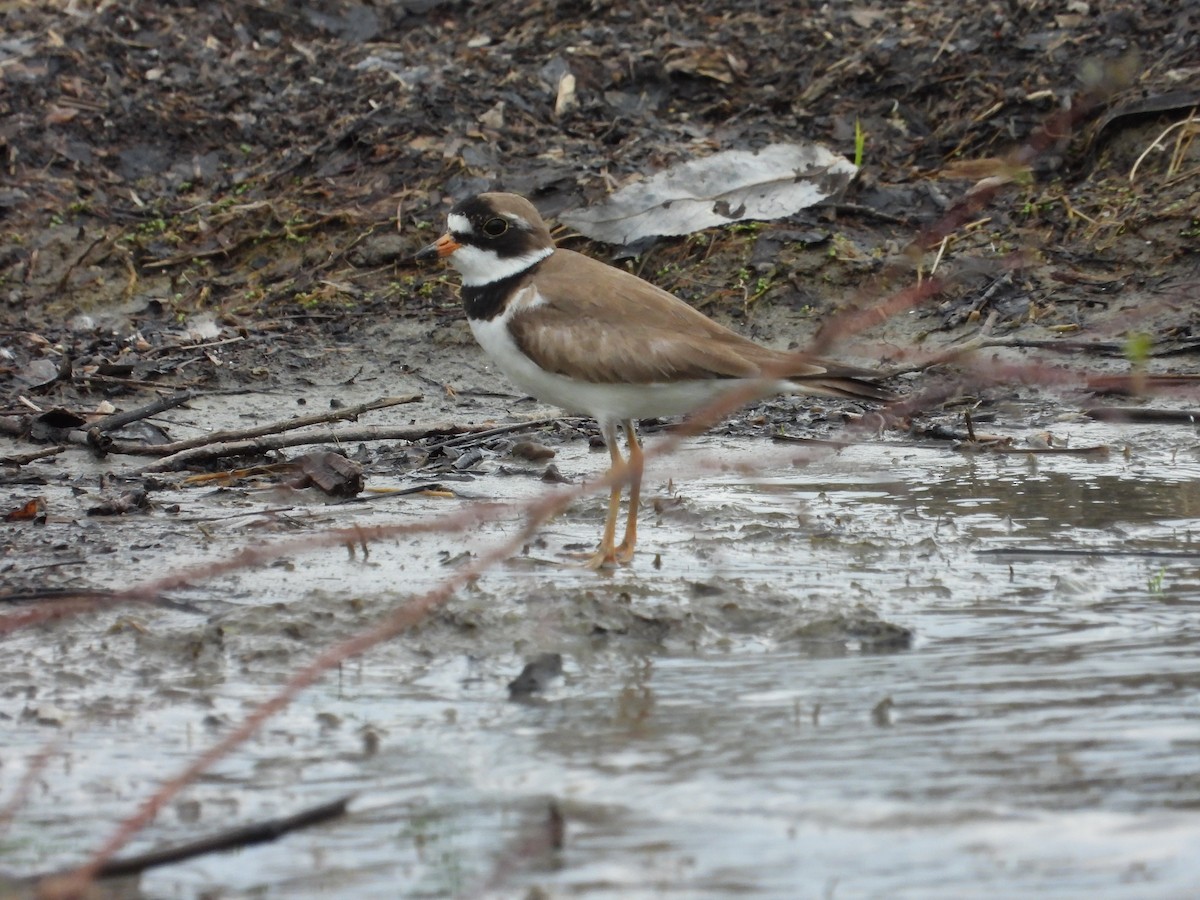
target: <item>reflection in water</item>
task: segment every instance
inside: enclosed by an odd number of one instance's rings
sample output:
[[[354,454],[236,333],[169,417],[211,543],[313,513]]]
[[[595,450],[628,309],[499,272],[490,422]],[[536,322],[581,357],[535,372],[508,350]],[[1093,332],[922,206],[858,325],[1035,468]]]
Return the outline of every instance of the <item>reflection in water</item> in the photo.
[[[1103,530],[1120,527],[1193,519],[1200,515],[1200,480],[1172,481],[1097,474],[1086,479],[1071,471],[1039,471],[1005,477],[980,473],[913,486],[907,491],[908,497],[920,508],[933,514],[947,514],[956,510],[961,513],[982,514],[1012,521],[1046,536],[1052,536],[1064,529],[1085,528]]]

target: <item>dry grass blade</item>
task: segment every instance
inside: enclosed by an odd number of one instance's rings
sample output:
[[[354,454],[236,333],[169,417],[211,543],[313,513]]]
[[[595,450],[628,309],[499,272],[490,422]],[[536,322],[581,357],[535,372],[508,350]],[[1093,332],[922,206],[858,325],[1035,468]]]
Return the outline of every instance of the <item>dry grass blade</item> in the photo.
[[[1128,177],[1129,184],[1137,183],[1138,170],[1151,152],[1165,150],[1163,143],[1172,132],[1178,130],[1168,167],[1168,176],[1174,176],[1178,174],[1187,150],[1196,134],[1200,132],[1200,119],[1196,115],[1195,109],[1188,117],[1172,124],[1161,131],[1147,146],[1138,157],[1131,168]]]

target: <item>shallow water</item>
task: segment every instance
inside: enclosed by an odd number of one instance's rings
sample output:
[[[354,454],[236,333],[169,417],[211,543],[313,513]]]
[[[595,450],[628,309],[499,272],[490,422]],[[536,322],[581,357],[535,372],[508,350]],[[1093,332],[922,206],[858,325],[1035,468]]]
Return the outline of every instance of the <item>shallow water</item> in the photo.
[[[1108,444],[1108,457],[970,455],[898,441],[857,446],[797,468],[795,447],[709,436],[649,470],[640,555],[631,567],[599,575],[562,562],[562,546],[594,542],[604,503],[591,497],[547,525],[526,553],[486,574],[418,629],[333,672],[170,805],[131,849],[143,849],[356,793],[350,816],[277,842],[157,870],[140,878],[146,896],[386,897],[525,896],[533,886],[561,897],[1054,896],[1187,896],[1200,881],[1200,666],[1200,547],[1193,543],[1200,507],[1200,462],[1193,433],[1070,423],[1072,445]],[[115,822],[321,649],[445,576],[465,544],[477,552],[519,527],[510,515],[466,537],[439,535],[376,543],[366,561],[341,549],[290,557],[280,566],[217,579],[180,595],[207,613],[125,609],[10,636],[0,686],[7,736],[0,787],[7,798],[35,754],[54,740],[48,763],[1,843],[5,870],[25,873],[68,864],[111,832]],[[239,507],[248,517],[205,526],[207,545],[178,520],[109,570],[114,584],[235,547],[304,529],[436,515],[466,501],[420,498],[258,516],[270,501],[180,492],[181,515]],[[562,652],[566,677],[542,698],[511,703],[506,686],[529,656]],[[488,475],[455,487],[476,497],[520,500],[546,488],[534,477]],[[599,470],[605,456],[568,446],[555,462],[571,478]],[[873,645],[867,630],[840,627],[846,620],[912,630],[912,643]],[[555,851],[547,822],[552,802],[565,817],[564,845]]]

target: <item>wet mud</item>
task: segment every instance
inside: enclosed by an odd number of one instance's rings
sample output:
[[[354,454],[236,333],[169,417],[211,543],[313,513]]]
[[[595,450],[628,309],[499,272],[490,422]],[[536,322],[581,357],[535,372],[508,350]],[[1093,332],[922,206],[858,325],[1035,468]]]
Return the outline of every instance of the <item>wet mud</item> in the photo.
[[[632,566],[598,575],[569,558],[571,548],[591,546],[604,510],[600,497],[580,502],[542,529],[526,551],[486,573],[412,631],[330,672],[158,817],[147,844],[167,843],[235,820],[271,817],[312,799],[355,793],[347,818],[271,845],[157,870],[141,877],[143,895],[197,896],[212,889],[294,896],[387,896],[402,873],[405,896],[644,895],[660,890],[698,896],[781,896],[834,889],[860,894],[1030,890],[1071,897],[1084,885],[1180,894],[1198,875],[1190,848],[1200,787],[1192,771],[1195,621],[1200,596],[1194,540],[1199,462],[1194,437],[1078,421],[1052,425],[1063,439],[1113,448],[1106,458],[970,455],[884,439],[794,467],[794,447],[713,435],[650,467],[642,553]],[[519,525],[503,515],[465,534],[373,542],[368,558],[340,548],[298,555],[170,595],[180,608],[127,607],[10,634],[4,694],[19,712],[9,724],[10,754],[29,760],[51,742],[51,757],[9,833],[7,859],[38,871],[68,863],[108,834],[113,809],[135,802],[240,719],[319,649],[364,627]],[[150,577],[166,557],[177,567],[326,525],[434,516],[468,500],[412,495],[381,504],[303,505],[234,492],[190,498],[180,491],[178,512],[105,524],[109,539],[124,537],[113,579]],[[545,490],[541,479],[488,467],[462,490],[512,500]],[[530,659],[560,653],[564,671],[515,703],[509,685]],[[556,457],[563,472],[591,471],[600,456],[573,442]],[[552,810],[565,821],[565,845],[553,844]],[[45,526],[76,538],[74,522]],[[756,456],[753,474],[734,463]]]
[[[732,10],[698,2],[679,15],[635,4],[211,4],[193,9],[120,2],[85,11],[52,3],[11,8],[0,43],[2,511],[30,511],[5,522],[1,573],[5,620],[62,609],[0,636],[0,722],[0,895],[29,896],[27,877],[80,865],[127,816],[330,647],[361,633],[512,540],[516,546],[396,636],[336,665],[168,802],[121,853],[156,849],[352,795],[346,815],[259,845],[207,855],[105,884],[116,897],[406,897],[1189,896],[1200,877],[1196,856],[1200,449],[1194,425],[1197,261],[1196,19],[1178,4],[987,4],[969,18],[948,4],[909,2],[884,10],[765,3]],[[616,261],[759,341],[804,348],[846,309],[883,310],[898,291],[943,280],[922,302],[845,334],[829,351],[848,362],[894,368],[897,393],[921,399],[890,421],[852,404],[785,398],[749,407],[648,465],[635,562],[596,574],[578,563],[596,545],[606,499],[586,490],[608,463],[593,426],[513,393],[474,344],[448,277],[406,259],[439,229],[449,200],[493,186],[531,194],[550,218],[682,159],[804,135],[853,156],[856,121],[867,136],[862,171],[841,202],[776,222],[717,229],[636,249]],[[392,432],[228,455],[161,472],[134,446],[206,436],[405,394],[410,400],[337,425]],[[913,264],[913,237],[935,233],[979,178],[1003,172],[1032,146],[1020,175]],[[297,477],[295,458],[319,446],[358,468],[364,488],[339,497]],[[54,603],[97,599],[180,572],[190,576],[152,597],[75,612]],[[179,391],[187,401],[100,437],[88,425]],[[1051,143],[1031,138],[1090,90],[1104,99]],[[525,534],[530,504],[570,494],[559,513]],[[650,451],[670,439],[675,421],[642,425]],[[606,259],[616,251],[560,230],[564,243]],[[578,105],[561,104],[564,74],[576,79]]]

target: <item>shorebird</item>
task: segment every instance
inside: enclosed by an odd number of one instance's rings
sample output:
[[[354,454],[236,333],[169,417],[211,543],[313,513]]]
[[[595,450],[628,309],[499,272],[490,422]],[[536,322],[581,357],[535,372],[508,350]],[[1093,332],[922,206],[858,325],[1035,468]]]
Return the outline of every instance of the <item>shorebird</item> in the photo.
[[[632,274],[576,252],[557,248],[543,219],[528,200],[512,193],[484,193],[459,202],[448,214],[446,233],[418,253],[416,259],[445,258],[462,275],[462,302],[474,336],[499,369],[519,388],[546,403],[596,418],[609,452],[614,476],[602,538],[588,565],[595,568],[631,561],[636,544],[638,507],[644,462],[634,425],[637,419],[694,413],[731,389],[749,386],[756,397],[782,393],[885,401],[891,394],[875,383],[879,373],[762,346],[717,323],[673,295]],[[629,503],[623,541],[614,542],[623,483],[629,483]],[[628,459],[622,457],[617,443],[620,429],[626,434]]]

